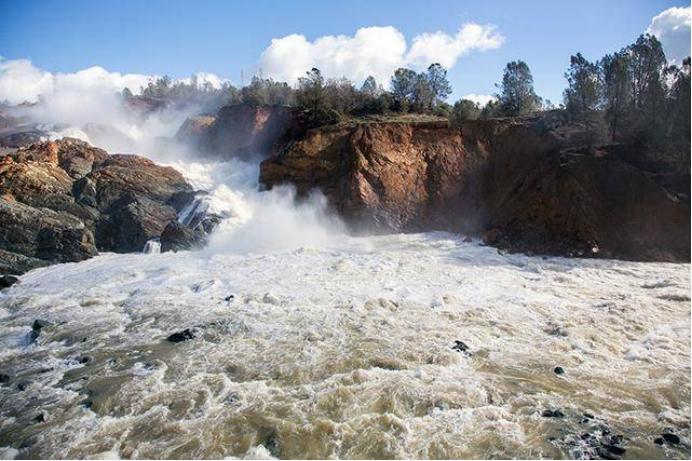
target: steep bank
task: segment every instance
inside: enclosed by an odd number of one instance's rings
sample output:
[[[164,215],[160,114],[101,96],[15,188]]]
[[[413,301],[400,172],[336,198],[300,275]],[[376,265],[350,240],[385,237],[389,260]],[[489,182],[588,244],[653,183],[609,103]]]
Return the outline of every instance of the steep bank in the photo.
[[[376,122],[343,124],[311,130],[260,166],[260,184],[269,188],[282,183],[293,183],[302,195],[313,189],[321,190],[335,209],[355,227],[386,232],[445,230],[482,235],[487,243],[512,251],[570,256],[587,256],[639,260],[690,261],[690,207],[664,181],[657,180],[656,171],[639,167],[622,154],[628,150],[620,146],[588,147],[588,131],[583,125],[564,122],[552,116],[468,122],[458,131],[445,122]]]
[[[66,138],[57,142],[38,143],[0,158],[0,272],[21,273],[36,267],[57,262],[80,261],[96,255],[98,250],[120,252],[141,251],[148,240],[160,236],[167,224],[177,220],[179,210],[192,198],[192,189],[183,176],[172,168],[159,166],[142,157],[131,155],[113,155],[75,139]]]
[[[181,127],[176,135],[176,139],[188,144],[200,153],[217,160],[227,160],[232,158],[249,159],[254,157],[263,158],[270,154],[277,142],[291,136],[295,136],[301,129],[299,120],[293,108],[281,106],[255,106],[244,104],[223,106],[216,115],[201,115],[189,117]]]

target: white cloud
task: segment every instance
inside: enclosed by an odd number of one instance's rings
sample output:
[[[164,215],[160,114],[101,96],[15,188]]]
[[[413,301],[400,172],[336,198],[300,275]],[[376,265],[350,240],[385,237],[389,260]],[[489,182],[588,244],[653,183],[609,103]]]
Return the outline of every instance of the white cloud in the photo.
[[[34,103],[38,101],[38,95],[52,92],[54,83],[53,77],[50,73],[39,70],[34,67],[29,60],[22,59],[18,60],[6,60],[0,57],[0,102],[6,101],[12,104],[19,104],[23,102],[27,102]]]
[[[496,96],[489,94],[475,94],[471,93],[461,97],[461,99],[465,99],[470,100],[478,104],[482,107],[486,105],[488,102],[497,100]]]
[[[31,61],[25,59],[13,60],[0,59],[0,101],[6,101],[12,104],[18,104],[24,102],[34,103],[38,101],[40,96],[47,98],[64,93],[75,93],[84,92],[115,93],[128,86],[133,92],[139,91],[140,86],[145,86],[154,76],[138,74],[122,74],[115,72],[110,72],[100,67],[93,67],[73,73],[58,73],[54,74],[38,69],[32,65]]]
[[[486,51],[486,50],[499,48],[505,39],[494,26],[488,25],[483,26],[469,22],[459,29],[456,35],[452,36],[440,31],[433,33],[427,33],[415,37],[406,60],[408,64],[420,67],[426,66],[433,62],[437,62],[450,69],[460,57],[474,50]]]
[[[670,62],[680,64],[682,60],[690,55],[691,19],[692,7],[671,7],[653,18],[647,32],[655,36],[661,41],[665,53]]]
[[[293,83],[307,71],[313,67],[318,67],[326,77],[338,77],[345,76],[358,83],[363,81],[368,75],[372,75],[381,83],[386,85],[395,68],[406,66],[421,69],[434,62],[438,62],[448,68],[452,68],[459,58],[473,50],[486,50],[499,47],[505,39],[493,26],[467,23],[454,36],[439,32],[414,36],[410,50],[403,34],[394,27],[369,27],[359,29],[354,36],[322,36],[310,42],[304,35],[294,34],[272,40],[270,44],[261,55],[259,64],[264,76]]]
[[[177,79],[173,82],[178,82],[190,85],[192,82],[192,78],[196,78],[197,84],[200,87],[208,83],[214,88],[218,89],[221,88],[224,83],[230,83],[231,80],[223,79],[215,74],[211,73],[204,72],[200,72],[193,74],[191,78]]]

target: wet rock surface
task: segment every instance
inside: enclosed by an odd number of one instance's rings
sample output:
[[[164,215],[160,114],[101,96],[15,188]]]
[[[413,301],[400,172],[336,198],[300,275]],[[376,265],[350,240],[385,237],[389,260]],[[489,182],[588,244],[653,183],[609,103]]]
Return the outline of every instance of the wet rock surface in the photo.
[[[6,288],[7,288],[19,282],[19,278],[11,275],[4,275],[0,276],[0,290]]]
[[[34,144],[0,158],[0,271],[7,273],[20,274],[35,267],[58,262],[80,261],[96,255],[98,250],[120,252],[141,251],[148,240],[159,236],[169,222],[176,219],[178,210],[171,202],[176,193],[191,191],[191,187],[180,173],[169,167],[161,167],[142,157],[131,155],[113,155],[75,139],[66,138],[59,141]]]

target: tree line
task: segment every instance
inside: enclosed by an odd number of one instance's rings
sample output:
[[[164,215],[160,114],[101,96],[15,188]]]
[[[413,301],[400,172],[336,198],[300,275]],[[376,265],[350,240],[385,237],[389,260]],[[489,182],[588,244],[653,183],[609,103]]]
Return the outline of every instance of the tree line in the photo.
[[[446,117],[457,124],[469,120],[508,116],[519,116],[554,109],[552,103],[539,97],[535,92],[530,68],[524,61],[518,60],[507,63],[493,99],[483,106],[464,98],[451,105],[445,102],[452,92],[445,68],[434,62],[423,73],[405,68],[398,68],[392,76],[387,90],[370,75],[358,89],[351,80],[344,78],[325,78],[319,69],[313,68],[300,78],[295,86],[269,79],[254,77],[249,84],[239,89],[227,83],[217,88],[208,83],[201,84],[193,77],[189,83],[174,82],[168,77],[162,77],[141,88],[141,95],[197,104],[210,110],[229,104],[276,105],[294,106],[303,111],[309,123],[315,125],[334,123],[349,117],[394,113],[431,114]],[[595,138],[608,138],[613,141],[633,141],[638,137],[652,143],[672,138],[690,140],[690,58],[686,59],[680,67],[668,65],[661,43],[652,34],[641,35],[633,44],[591,63],[580,52],[572,56],[565,76],[567,83],[561,108],[572,121],[584,123]],[[123,96],[132,97],[131,91],[124,89]]]

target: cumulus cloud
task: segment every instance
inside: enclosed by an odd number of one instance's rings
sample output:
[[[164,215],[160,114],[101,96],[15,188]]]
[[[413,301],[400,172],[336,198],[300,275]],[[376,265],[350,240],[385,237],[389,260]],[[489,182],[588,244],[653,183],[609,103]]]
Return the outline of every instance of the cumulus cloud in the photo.
[[[670,62],[676,64],[680,64],[682,60],[690,55],[691,19],[692,7],[671,7],[653,18],[647,32],[655,36],[661,41],[665,53]]]
[[[505,39],[494,26],[488,25],[484,26],[472,23],[467,23],[455,35],[451,36],[441,31],[423,34],[415,37],[407,57],[407,64],[420,67],[425,66],[436,61],[447,68],[451,68],[460,57],[474,50],[486,51],[486,50],[499,48]]]
[[[471,93],[473,94],[468,94],[462,97],[461,99],[469,100],[474,102],[481,106],[485,106],[488,102],[497,100],[496,96],[489,94],[475,94]]]
[[[113,94],[121,91],[127,87],[135,94],[139,93],[141,87],[146,87],[149,82],[158,77],[154,75],[136,74],[123,74],[116,72],[111,72],[101,67],[95,66],[72,73],[50,73],[37,68],[27,59],[8,60],[0,57],[0,102],[7,102],[14,105],[24,103],[35,103],[42,99],[49,99],[55,102],[64,96],[76,96],[80,94],[93,96],[95,92],[99,95]],[[219,88],[228,81],[212,73],[201,72],[193,75],[196,79],[198,85],[210,84],[215,88]],[[185,78],[172,81],[190,84],[193,78]]]
[[[31,61],[25,59],[9,60],[0,58],[0,101],[5,101],[11,104],[19,104],[24,102],[33,103],[38,102],[40,97],[47,98],[59,93],[97,92],[102,93],[106,92],[113,93],[128,87],[136,92],[141,86],[145,86],[154,77],[140,74],[122,74],[115,72],[110,72],[100,67],[93,67],[73,73],[59,73],[53,74],[34,67]]]
[[[272,40],[270,44],[261,55],[259,63],[264,76],[293,83],[308,70],[313,67],[317,67],[328,77],[338,77],[345,76],[357,82],[363,81],[367,76],[372,75],[382,83],[387,82],[396,68],[405,66],[421,69],[434,62],[438,62],[448,68],[452,68],[460,57],[474,50],[483,51],[500,47],[505,39],[494,26],[469,23],[461,27],[455,35],[450,35],[440,31],[419,35],[413,38],[411,48],[408,47],[405,36],[394,27],[369,27],[359,29],[354,36],[325,36],[309,41],[304,35],[294,34]]]
[[[18,60],[6,60],[0,57],[0,102],[5,101],[11,104],[19,104],[23,102],[36,103],[40,94],[46,94],[52,92],[54,83],[53,77],[50,73],[39,70],[34,67],[29,60],[22,59]]]

